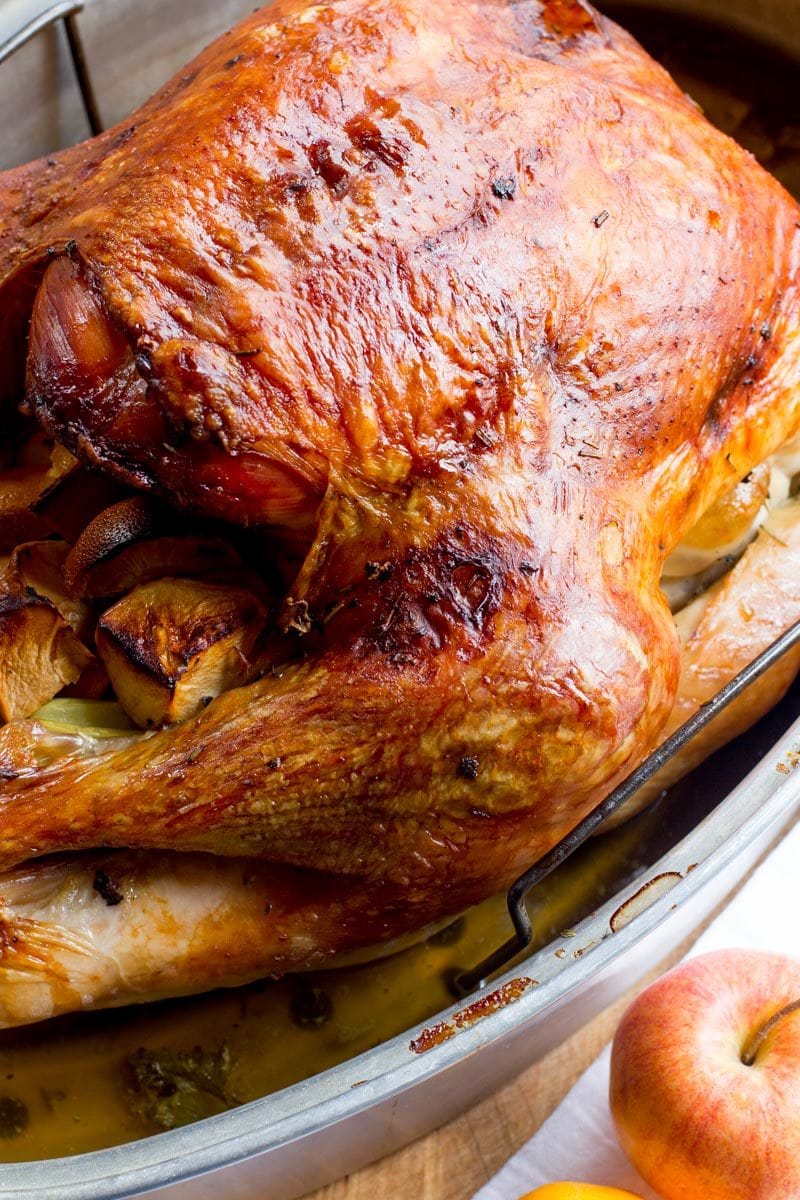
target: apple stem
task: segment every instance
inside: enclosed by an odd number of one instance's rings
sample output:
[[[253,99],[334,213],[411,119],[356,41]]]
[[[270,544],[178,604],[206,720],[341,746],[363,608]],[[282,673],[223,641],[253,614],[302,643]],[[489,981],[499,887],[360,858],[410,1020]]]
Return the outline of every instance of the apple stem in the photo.
[[[752,1066],[762,1045],[777,1023],[793,1013],[800,1010],[800,999],[787,1005],[767,1020],[755,1034],[742,1051],[741,1060],[744,1065]]]

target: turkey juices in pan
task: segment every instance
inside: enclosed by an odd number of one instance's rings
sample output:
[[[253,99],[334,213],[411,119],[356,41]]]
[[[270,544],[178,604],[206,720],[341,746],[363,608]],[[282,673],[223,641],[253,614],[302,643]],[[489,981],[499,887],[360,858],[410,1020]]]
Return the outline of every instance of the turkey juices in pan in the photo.
[[[501,889],[560,838],[686,714],[800,613],[800,532],[790,494],[800,428],[799,209],[781,187],[719,131],[627,34],[583,4],[345,0],[320,7],[283,3],[254,15],[214,45],[125,125],[68,152],[0,176],[0,342],[4,420],[14,426],[3,522],[10,553],[1,605],[4,658],[0,853],[4,902],[0,1013],[9,1025],[76,1009],[195,991],[322,963],[407,934]],[[130,720],[151,732],[59,731],[38,707],[66,686],[85,698],[105,694],[109,679]],[[717,724],[695,756],[741,730],[780,696],[798,663],[795,655]],[[674,620],[660,584],[668,576],[676,608],[740,554],[736,567]],[[96,849],[121,850],[98,883]],[[49,895],[74,897],[54,915]]]

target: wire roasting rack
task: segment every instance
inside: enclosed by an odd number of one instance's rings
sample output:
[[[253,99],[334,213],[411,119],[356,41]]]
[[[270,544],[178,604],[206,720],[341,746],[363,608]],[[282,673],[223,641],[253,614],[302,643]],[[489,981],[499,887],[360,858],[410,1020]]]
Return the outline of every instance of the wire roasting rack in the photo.
[[[531,946],[534,936],[528,901],[532,890],[561,865],[612,816],[725,709],[800,642],[800,619],[765,649],[655,750],[553,848],[517,878],[507,892],[507,907],[513,931],[513,935],[475,966],[456,973],[450,981],[456,997],[461,998],[483,987]],[[0,65],[36,36],[63,22],[72,66],[89,127],[94,136],[103,131],[103,125],[77,19],[85,7],[81,0],[63,0],[42,9],[0,43]]]
[[[37,13],[25,22],[0,45],[0,65],[35,37],[60,23],[64,26],[70,57],[88,124],[93,136],[101,132],[103,127],[78,25],[77,18],[84,6],[79,0],[60,0]]]

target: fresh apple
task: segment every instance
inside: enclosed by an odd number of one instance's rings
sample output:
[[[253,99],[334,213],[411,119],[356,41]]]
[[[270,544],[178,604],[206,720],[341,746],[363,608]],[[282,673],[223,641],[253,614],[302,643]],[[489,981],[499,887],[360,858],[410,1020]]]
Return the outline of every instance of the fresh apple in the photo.
[[[549,1184],[541,1187],[521,1198],[521,1200],[642,1200],[629,1192],[610,1187],[581,1183],[562,1182]]]
[[[644,1179],[666,1200],[800,1200],[800,962],[779,955],[731,949],[698,957],[674,969],[643,992],[624,1014],[614,1039],[611,1062],[610,1105],[622,1146]]]

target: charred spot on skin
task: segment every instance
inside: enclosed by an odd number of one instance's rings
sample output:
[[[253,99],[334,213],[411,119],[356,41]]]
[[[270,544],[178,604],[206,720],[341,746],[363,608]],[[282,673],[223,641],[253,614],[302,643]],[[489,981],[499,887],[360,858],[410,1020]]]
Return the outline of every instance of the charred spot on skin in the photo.
[[[478,778],[480,767],[479,759],[476,756],[469,755],[461,757],[458,767],[458,772],[459,776],[472,782]]]
[[[402,559],[392,560],[390,573],[379,559],[370,559],[360,583],[360,615],[353,613],[354,596],[340,606],[319,629],[326,639],[349,643],[357,657],[371,656],[376,650],[394,665],[425,663],[422,647],[437,650],[457,636],[463,654],[470,654],[470,647],[478,647],[488,624],[500,606],[508,563],[508,550],[493,537],[461,525],[438,538],[423,550],[412,546]],[[319,604],[321,612],[332,590],[336,596],[337,559],[332,558],[326,567],[327,585],[321,583]]]
[[[608,210],[604,210],[592,218],[592,224],[599,229],[609,220],[610,214]]]
[[[104,901],[108,907],[114,907],[120,904],[124,898],[123,894],[118,885],[114,882],[106,871],[101,869],[97,869],[94,874],[92,887]]]
[[[135,124],[123,130],[115,136],[111,144],[111,149],[114,150],[121,148],[133,137],[138,127]]]
[[[384,134],[378,125],[366,114],[359,114],[345,123],[344,130],[356,148],[382,162],[396,173],[403,170],[410,155],[410,147],[404,140],[395,136]]]
[[[491,573],[485,565],[479,561],[468,561],[457,564],[452,573],[452,580],[455,590],[463,599],[473,614],[480,614],[481,610],[486,603],[492,587],[492,578]]]
[[[504,200],[513,200],[515,196],[517,188],[517,179],[513,176],[504,176],[496,178],[492,181],[491,188],[495,197]]]
[[[331,191],[337,197],[343,195],[346,190],[350,180],[350,174],[344,165],[334,159],[329,142],[321,138],[311,144],[307,152],[309,161],[316,174],[320,176]]]
[[[709,433],[716,438],[718,443],[722,443],[726,435],[729,416],[726,410],[726,402],[729,389],[726,387],[714,398],[707,411],[704,421],[704,426]]]
[[[455,615],[462,620],[468,620],[474,626],[482,628],[486,617],[490,611],[496,610],[499,600],[500,583],[498,574],[487,559],[477,557],[465,558],[458,554],[453,554],[450,560],[450,585],[444,598],[449,599],[451,607],[455,607]]]
[[[364,570],[365,574],[368,579],[380,582],[385,582],[390,579],[394,571],[394,566],[391,562],[380,563],[372,561],[365,562]]]
[[[333,1014],[333,1003],[328,993],[319,987],[308,985],[300,988],[290,1002],[290,1016],[295,1025],[302,1029],[318,1029],[329,1021]]]
[[[288,201],[294,201],[298,216],[303,220],[313,224],[317,223],[318,215],[314,200],[313,193],[318,186],[317,176],[299,173],[286,173],[275,178],[272,184],[273,199],[278,212]]]
[[[283,763],[283,759],[279,757],[274,757],[269,759],[267,763],[267,769],[271,771],[277,771],[282,767]]]
[[[134,364],[138,373],[147,381],[153,378],[153,357],[158,345],[151,337],[142,336],[137,341],[134,350]]]
[[[264,906],[264,916],[271,916],[273,910],[273,906],[271,902],[267,901]]]
[[[316,174],[300,171],[283,171],[273,174],[254,205],[253,215],[263,235],[281,247],[288,256],[297,260],[301,259],[306,251],[303,238],[291,233],[286,222],[286,209],[289,204],[293,204],[300,219],[313,225],[319,222],[315,193],[320,187],[320,179]]]
[[[765,341],[769,341],[772,336],[772,330],[771,326],[767,321],[760,327],[760,334],[761,338]]]

